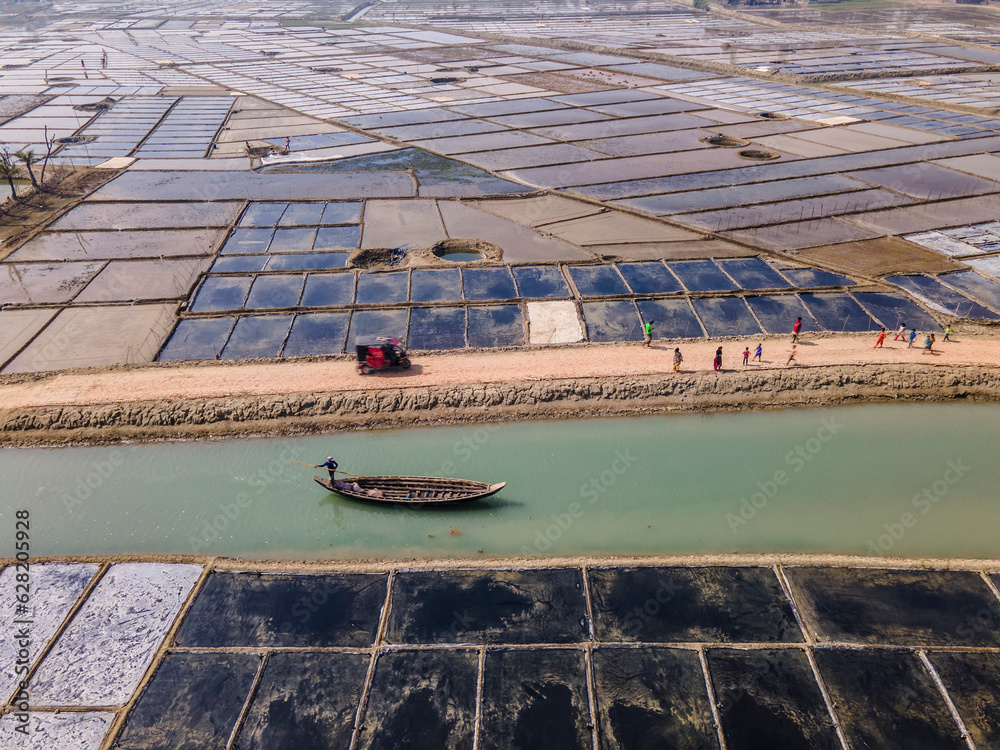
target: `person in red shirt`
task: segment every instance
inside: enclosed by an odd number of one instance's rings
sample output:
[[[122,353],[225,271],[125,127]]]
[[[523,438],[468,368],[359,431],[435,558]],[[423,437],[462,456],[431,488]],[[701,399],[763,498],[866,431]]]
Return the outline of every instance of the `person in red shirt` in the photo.
[[[798,317],[793,327],[793,336],[792,341],[794,344],[797,340],[802,327],[802,318]]]
[[[884,327],[882,327],[878,336],[874,348],[882,348],[884,341],[886,337],[886,331]]]

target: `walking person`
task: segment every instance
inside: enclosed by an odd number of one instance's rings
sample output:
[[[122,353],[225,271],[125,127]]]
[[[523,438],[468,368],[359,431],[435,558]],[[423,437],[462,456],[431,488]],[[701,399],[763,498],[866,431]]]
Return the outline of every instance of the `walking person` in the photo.
[[[750,355],[750,350],[747,345],[743,353],[743,365],[744,367],[748,366],[749,359]]]
[[[761,361],[762,353],[762,342],[756,346],[754,355],[754,359],[759,362]]]
[[[933,338],[932,334],[929,333],[925,336],[923,348],[925,353],[932,353]]]
[[[796,355],[796,347],[794,344],[789,352],[789,356],[785,366],[791,365],[795,361]]]
[[[950,336],[952,332],[952,329],[949,324],[945,329],[944,338],[943,336],[943,341],[950,341]]]
[[[798,317],[793,327],[793,332],[792,343],[797,342],[798,337],[800,333],[802,326],[802,318]]]
[[[713,363],[713,369],[717,371],[722,369],[722,348],[721,346],[716,349],[715,357]]]
[[[645,341],[644,347],[650,347],[652,339],[652,335],[653,325],[656,321],[651,320],[644,324],[643,329],[643,333]]]
[[[886,337],[886,331],[884,327],[882,327],[878,336],[876,342],[873,348],[882,348],[884,341]]]
[[[905,323],[901,323],[897,332],[894,338],[894,341],[905,340],[905,330],[906,328]]]
[[[917,336],[916,328],[911,329],[908,339],[908,344],[907,348],[912,348],[912,347]]]
[[[679,348],[675,348],[673,355],[673,371],[678,372],[683,359],[682,355]]]

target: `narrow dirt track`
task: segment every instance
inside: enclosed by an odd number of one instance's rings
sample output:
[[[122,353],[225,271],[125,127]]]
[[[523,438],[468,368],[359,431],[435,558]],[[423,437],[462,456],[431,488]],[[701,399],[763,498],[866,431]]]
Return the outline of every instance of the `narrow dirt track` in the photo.
[[[601,378],[669,373],[672,368],[673,343],[655,342],[649,349],[639,344],[570,346],[561,348],[417,355],[411,371],[384,371],[365,376],[358,374],[353,362],[345,360],[270,362],[239,364],[186,365],[119,370],[100,370],[52,374],[33,381],[0,385],[0,409],[8,410],[48,406],[80,406],[165,400],[274,395],[521,381],[539,381],[567,378]],[[881,349],[873,348],[875,335],[806,336],[797,345],[796,363],[800,366],[909,363],[938,366],[957,365],[1000,366],[1000,336],[976,336],[943,343],[939,334],[933,355],[894,341],[891,333]],[[764,351],[761,364],[753,363],[746,369],[759,370],[785,368],[791,346],[790,337],[680,343],[684,371],[710,371],[716,347],[723,346],[723,368],[729,371],[741,370],[744,345],[753,348],[762,340]]]

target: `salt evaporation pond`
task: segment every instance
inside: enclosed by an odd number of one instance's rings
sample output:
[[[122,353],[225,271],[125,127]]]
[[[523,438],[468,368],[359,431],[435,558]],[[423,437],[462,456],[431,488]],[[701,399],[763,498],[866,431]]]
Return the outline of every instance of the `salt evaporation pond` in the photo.
[[[0,451],[0,474],[4,482],[0,525],[12,530],[15,509],[30,508],[32,555],[200,554],[279,559],[420,558],[534,555],[727,553],[731,552],[860,554],[914,557],[998,557],[1000,524],[997,502],[999,404],[871,404],[823,409],[530,422],[345,433],[324,436]],[[330,495],[311,481],[316,472],[291,461],[320,462],[333,454],[344,469],[358,473],[445,475],[509,484],[494,498],[453,509],[401,510],[365,505]],[[2,549],[12,550],[12,532]]]

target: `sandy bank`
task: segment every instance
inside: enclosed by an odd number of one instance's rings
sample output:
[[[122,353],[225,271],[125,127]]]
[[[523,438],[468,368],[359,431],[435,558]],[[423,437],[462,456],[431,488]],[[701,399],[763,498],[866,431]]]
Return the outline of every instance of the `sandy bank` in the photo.
[[[891,341],[884,349],[873,349],[871,337],[844,336],[806,340],[798,346],[797,365],[786,367],[788,340],[765,340],[763,362],[742,367],[742,343],[712,341],[682,345],[686,370],[671,372],[672,345],[643,346],[627,345],[419,356],[413,370],[364,376],[357,374],[351,362],[340,360],[201,365],[67,373],[0,386],[0,444],[17,445],[297,433],[481,421],[805,406],[884,400],[996,399],[1000,382],[1000,341],[985,337],[944,344],[941,353],[932,356]],[[720,342],[724,350],[726,371],[707,369]]]

